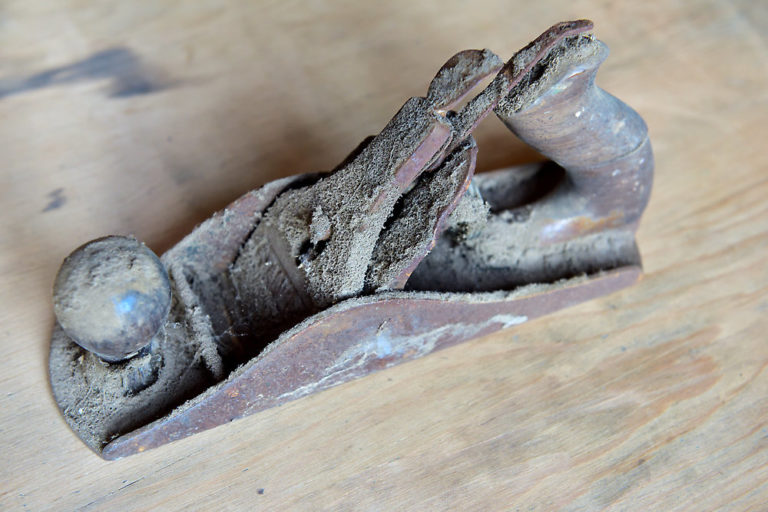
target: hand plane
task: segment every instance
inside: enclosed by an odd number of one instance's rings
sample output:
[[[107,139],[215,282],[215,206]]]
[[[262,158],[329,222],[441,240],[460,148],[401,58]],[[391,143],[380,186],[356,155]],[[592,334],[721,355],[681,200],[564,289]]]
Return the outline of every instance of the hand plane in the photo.
[[[634,234],[652,188],[653,157],[645,123],[635,111],[594,84],[596,71],[607,55],[607,47],[591,34],[592,22],[581,20],[554,25],[505,63],[490,50],[466,50],[455,55],[440,68],[423,97],[410,98],[378,134],[367,138],[334,171],[281,178],[241,197],[203,223],[160,258],[134,237],[110,236],[84,244],[65,259],[54,283],[54,309],[57,321],[52,335],[49,366],[53,393],[67,423],[89,447],[108,460],[143,451],[456,344],[630,286],[643,272]],[[474,175],[477,147],[471,132],[492,111],[515,135],[547,157],[548,161]],[[470,97],[483,81],[489,85]]]

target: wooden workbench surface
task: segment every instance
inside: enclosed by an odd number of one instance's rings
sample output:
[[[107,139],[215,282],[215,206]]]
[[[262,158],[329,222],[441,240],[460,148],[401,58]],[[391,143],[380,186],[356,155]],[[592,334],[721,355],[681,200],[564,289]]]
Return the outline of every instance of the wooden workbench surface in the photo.
[[[753,1],[649,2],[554,1],[538,2],[278,2],[49,2],[24,0],[0,4],[0,347],[0,510],[235,510],[239,509],[428,510],[766,510],[768,488],[768,7]],[[636,287],[451,349],[121,461],[104,463],[67,428],[52,398],[47,377],[47,354],[53,319],[49,290],[61,259],[82,242],[106,234],[134,234],[158,252],[168,249],[195,225],[244,192],[279,176],[333,167],[365,136],[378,131],[409,96],[423,94],[432,75],[447,57],[464,48],[488,47],[507,57],[555,21],[589,16],[611,51],[597,82],[638,110],[648,122],[657,160],[654,192],[638,235],[647,274]],[[490,118],[478,133],[480,170],[535,160],[537,156]]]

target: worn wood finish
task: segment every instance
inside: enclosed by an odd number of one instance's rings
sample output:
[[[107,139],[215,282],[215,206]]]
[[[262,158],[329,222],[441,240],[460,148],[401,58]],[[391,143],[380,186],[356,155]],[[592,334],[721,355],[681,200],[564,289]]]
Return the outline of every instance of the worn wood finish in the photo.
[[[768,9],[749,0],[612,4],[585,0],[510,4],[506,2],[402,2],[397,5],[211,2],[4,2],[0,8],[0,177],[0,323],[5,356],[0,363],[0,509],[241,509],[251,505],[267,509],[464,509],[763,510],[768,497],[768,154],[765,150],[768,76]],[[637,109],[648,122],[657,160],[655,189],[638,235],[647,274],[640,284],[623,292],[477,340],[122,461],[104,462],[86,448],[65,425],[54,404],[45,373],[51,322],[50,287],[62,257],[83,241],[107,233],[133,233],[162,253],[198,222],[245,191],[276,177],[333,166],[365,135],[376,132],[408,96],[422,93],[438,66],[458,49],[486,46],[508,55],[555,21],[589,16],[612,53],[597,78],[600,85]],[[480,170],[529,161],[537,157],[491,119],[478,132]]]

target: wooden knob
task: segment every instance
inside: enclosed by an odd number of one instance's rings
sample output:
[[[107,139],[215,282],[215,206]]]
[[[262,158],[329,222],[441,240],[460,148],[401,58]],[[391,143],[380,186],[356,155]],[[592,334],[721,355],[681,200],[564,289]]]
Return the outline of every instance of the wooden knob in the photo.
[[[132,237],[110,236],[88,242],[71,253],[64,261],[56,278],[53,291],[54,311],[60,325],[70,338],[84,348],[94,353],[106,361],[113,362],[131,357],[148,344],[164,324],[170,309],[171,299],[171,289],[168,275],[159,258],[141,242]]]

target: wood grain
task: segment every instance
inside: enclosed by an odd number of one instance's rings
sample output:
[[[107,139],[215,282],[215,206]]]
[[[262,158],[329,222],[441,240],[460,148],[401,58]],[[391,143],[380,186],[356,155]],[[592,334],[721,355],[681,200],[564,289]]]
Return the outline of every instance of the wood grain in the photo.
[[[766,510],[768,501],[768,136],[768,7],[746,0],[605,3],[594,0],[525,2],[280,2],[71,2],[7,1],[0,4],[0,338],[5,356],[0,363],[0,509],[7,510],[442,510]],[[638,110],[648,122],[657,160],[656,184],[638,236],[647,274],[640,284],[624,292],[483,338],[125,460],[107,463],[91,453],[64,424],[51,397],[46,371],[52,317],[50,287],[61,259],[83,241],[108,233],[133,233],[161,253],[211,213],[244,192],[278,176],[333,167],[367,134],[376,132],[410,95],[423,94],[434,71],[458,49],[486,47],[508,56],[555,21],[589,16],[612,52],[597,82]],[[481,170],[534,160],[537,156],[490,119],[478,133]]]

